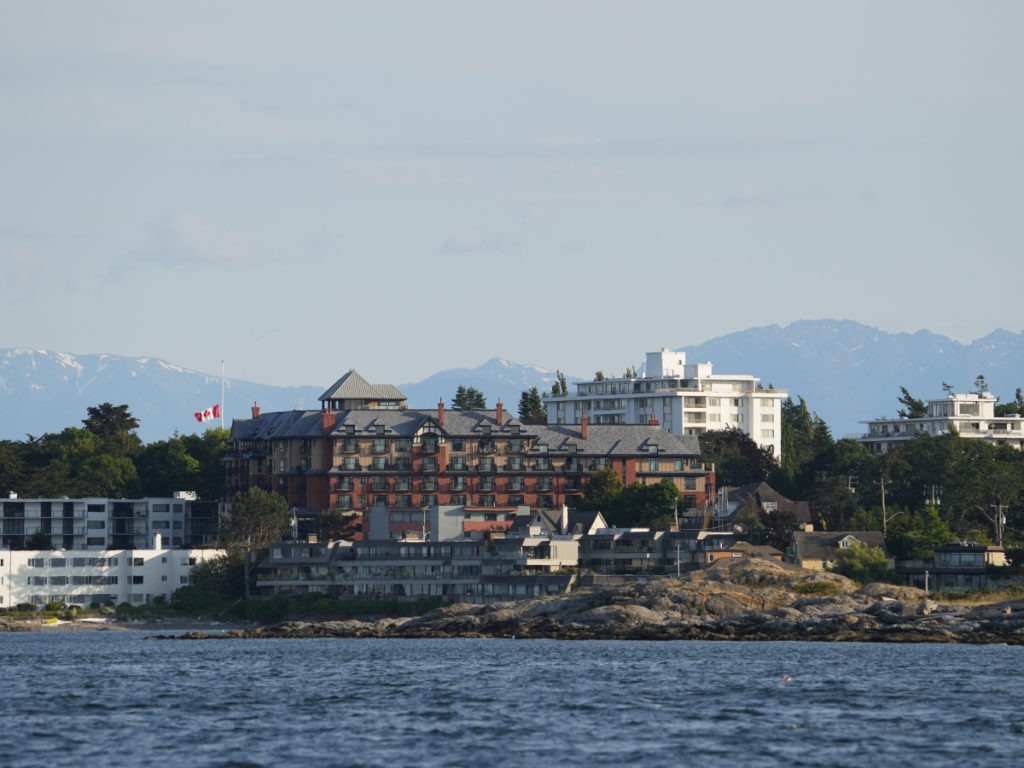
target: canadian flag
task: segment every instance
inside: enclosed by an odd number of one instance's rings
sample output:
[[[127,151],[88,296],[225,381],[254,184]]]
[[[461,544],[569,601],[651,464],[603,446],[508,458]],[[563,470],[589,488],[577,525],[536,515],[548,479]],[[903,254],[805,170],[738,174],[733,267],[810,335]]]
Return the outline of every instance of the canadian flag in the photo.
[[[206,409],[201,412],[197,412],[194,414],[197,421],[204,422],[220,418],[220,407],[219,404]]]

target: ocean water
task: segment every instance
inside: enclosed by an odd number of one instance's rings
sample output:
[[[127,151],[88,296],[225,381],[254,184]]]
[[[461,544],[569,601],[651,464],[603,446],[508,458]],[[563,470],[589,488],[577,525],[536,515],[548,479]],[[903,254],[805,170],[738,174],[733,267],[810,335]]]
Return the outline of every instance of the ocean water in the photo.
[[[654,766],[1024,766],[1024,648],[1003,646],[793,643],[661,642],[509,640],[156,640],[144,631],[0,633],[0,766],[184,765],[193,766]]]

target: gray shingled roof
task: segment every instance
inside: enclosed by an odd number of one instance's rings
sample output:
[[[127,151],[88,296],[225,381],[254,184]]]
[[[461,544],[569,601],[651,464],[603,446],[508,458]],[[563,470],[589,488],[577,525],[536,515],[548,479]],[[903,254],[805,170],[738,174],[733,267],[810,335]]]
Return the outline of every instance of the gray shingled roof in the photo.
[[[804,559],[816,559],[833,557],[837,550],[839,541],[847,536],[851,536],[855,539],[870,546],[879,548],[888,553],[882,532],[876,531],[815,531],[809,532],[799,531],[793,533],[793,539],[797,546],[800,557]]]
[[[305,411],[296,410],[262,413],[258,418],[244,419],[234,419],[232,425],[232,434],[234,438],[244,440],[259,440],[318,437],[322,435],[322,420],[320,411]]]
[[[405,396],[394,385],[375,385],[368,382],[354,370],[349,370],[318,398],[321,401],[352,399],[378,401],[406,400]]]
[[[660,453],[673,455],[700,456],[699,442],[697,436],[678,436],[670,434],[658,425],[591,425],[588,426],[587,440],[582,439],[582,427],[578,425],[530,425],[530,431],[538,436],[538,443],[549,445],[549,450],[563,451],[569,443],[576,443],[578,453],[588,455],[630,455],[649,452],[650,445],[657,445]]]
[[[344,436],[346,425],[354,425],[356,434],[365,436],[376,431],[376,426],[383,423],[386,435],[411,436],[429,422],[437,426],[438,432],[451,436],[480,436],[484,424],[507,436],[512,425],[519,425],[522,437],[536,437],[536,444],[547,445],[551,452],[564,452],[569,444],[575,444],[579,455],[606,456],[647,454],[651,445],[657,444],[660,454],[691,456],[700,456],[699,442],[696,436],[675,436],[656,425],[588,425],[588,439],[582,439],[580,425],[524,425],[506,410],[499,428],[496,410],[469,411],[445,410],[443,427],[437,425],[437,410],[389,409],[364,408],[334,412],[335,426],[331,433],[333,437]],[[255,419],[234,419],[232,426],[232,437],[243,440],[256,440],[322,437],[322,411],[297,411],[263,412]]]

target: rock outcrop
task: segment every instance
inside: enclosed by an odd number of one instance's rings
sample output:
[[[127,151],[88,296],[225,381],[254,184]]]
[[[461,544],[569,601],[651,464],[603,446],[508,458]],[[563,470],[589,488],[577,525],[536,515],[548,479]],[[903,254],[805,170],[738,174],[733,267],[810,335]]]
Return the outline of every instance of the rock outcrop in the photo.
[[[746,558],[724,561],[681,578],[659,577],[607,587],[585,588],[565,595],[491,604],[452,604],[416,618],[361,621],[292,621],[221,634],[187,633],[180,638],[256,637],[499,637],[577,639],[714,640],[784,640],[985,643],[1024,644],[1024,601],[960,608],[934,602],[922,590],[881,584],[859,588],[854,582],[835,574],[808,571],[769,560]]]

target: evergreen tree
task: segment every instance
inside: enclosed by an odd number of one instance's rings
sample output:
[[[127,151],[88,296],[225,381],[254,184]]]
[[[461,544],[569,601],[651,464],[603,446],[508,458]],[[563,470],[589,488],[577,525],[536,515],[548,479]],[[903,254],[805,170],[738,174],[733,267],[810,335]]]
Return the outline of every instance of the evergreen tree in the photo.
[[[528,391],[523,391],[518,406],[518,417],[523,423],[532,424],[543,424],[547,422],[547,412],[537,387],[533,387]]]
[[[927,408],[925,403],[921,400],[913,397],[905,387],[900,386],[901,394],[897,401],[905,406],[905,409],[900,409],[898,415],[902,418],[916,419],[925,417],[927,414]]]
[[[483,394],[474,387],[466,387],[460,384],[452,401],[452,408],[455,410],[482,410],[486,409],[486,400]]]

